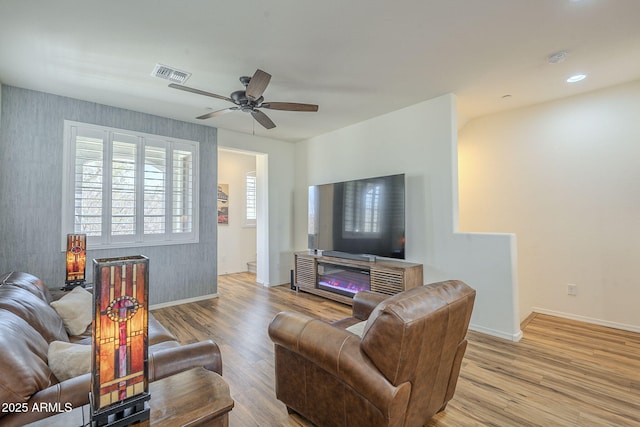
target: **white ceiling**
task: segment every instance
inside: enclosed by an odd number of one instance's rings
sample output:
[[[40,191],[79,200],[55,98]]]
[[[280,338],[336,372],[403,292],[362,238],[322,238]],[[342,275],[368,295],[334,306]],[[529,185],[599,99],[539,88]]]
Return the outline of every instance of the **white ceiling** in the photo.
[[[294,142],[324,133],[450,92],[457,95],[461,121],[498,111],[574,95],[640,78],[640,0],[190,0],[178,1],[156,0],[0,0],[0,82],[7,84],[202,124]],[[193,73],[186,85],[226,96],[242,87],[238,79],[260,68],[274,75],[264,95],[267,101],[314,103],[321,107],[317,113],[264,110],[278,126],[265,131],[247,113],[237,112],[200,122],[194,117],[230,106],[228,102],[167,88],[168,81],[149,76],[157,62]],[[547,64],[547,56],[561,49],[569,53],[564,63]],[[576,71],[589,75],[585,81],[571,85],[564,80]]]

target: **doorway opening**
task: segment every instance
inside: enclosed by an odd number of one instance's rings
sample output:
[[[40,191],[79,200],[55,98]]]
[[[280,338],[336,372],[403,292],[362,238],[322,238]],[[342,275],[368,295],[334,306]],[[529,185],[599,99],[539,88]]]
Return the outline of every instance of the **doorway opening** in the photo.
[[[268,197],[267,154],[222,147],[218,147],[218,249],[217,254],[218,274],[227,274],[250,271],[256,273],[256,282],[268,286],[269,282],[268,225]]]

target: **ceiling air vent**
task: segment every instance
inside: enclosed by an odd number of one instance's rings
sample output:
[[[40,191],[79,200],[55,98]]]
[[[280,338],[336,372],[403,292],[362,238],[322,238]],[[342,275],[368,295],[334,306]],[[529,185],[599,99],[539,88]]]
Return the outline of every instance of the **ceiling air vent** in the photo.
[[[181,84],[185,83],[187,79],[192,75],[190,73],[176,69],[175,68],[160,64],[156,64],[152,73],[151,74],[152,76],[157,77],[174,82],[175,83]]]

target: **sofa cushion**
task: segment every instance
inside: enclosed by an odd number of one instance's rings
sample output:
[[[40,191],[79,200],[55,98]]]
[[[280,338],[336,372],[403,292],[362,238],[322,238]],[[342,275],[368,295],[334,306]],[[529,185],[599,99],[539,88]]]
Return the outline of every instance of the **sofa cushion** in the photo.
[[[62,319],[68,333],[73,336],[82,334],[92,322],[93,312],[93,295],[81,287],[75,287],[74,289],[58,300],[51,302],[51,305]]]
[[[174,343],[179,346],[179,344],[176,337],[170,332],[157,320],[155,318],[152,313],[148,313],[148,344],[150,347],[161,344],[168,343]],[[69,342],[76,344],[90,345],[92,336],[92,328],[88,327],[83,333],[75,335],[69,337]]]
[[[47,364],[47,356],[48,344],[42,336],[24,320],[15,314],[4,309],[0,309],[0,324],[2,328],[0,335],[0,374],[0,401],[6,403],[19,403],[26,402],[33,394],[54,384],[56,380]]]
[[[6,273],[0,276],[0,286],[5,285],[11,285],[22,288],[32,293],[48,303],[52,299],[49,291],[42,280],[31,274],[23,272],[9,272],[11,273]]]
[[[62,381],[79,376],[86,373],[90,372],[91,368],[91,345],[71,344],[73,343],[58,341],[54,341],[49,345],[48,352],[48,363],[51,370],[58,380]]]
[[[0,308],[11,312],[25,320],[30,325],[49,343],[55,340],[64,341],[68,341],[68,337],[63,322],[54,309],[49,306],[49,304],[39,297],[23,288],[17,287],[13,285],[4,285],[0,287]]]

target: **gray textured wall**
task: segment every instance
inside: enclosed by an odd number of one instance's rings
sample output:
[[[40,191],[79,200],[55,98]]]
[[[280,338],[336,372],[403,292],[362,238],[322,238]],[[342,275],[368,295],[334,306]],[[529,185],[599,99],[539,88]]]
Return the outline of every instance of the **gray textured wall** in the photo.
[[[63,285],[65,275],[64,254],[61,250],[61,214],[63,147],[63,123],[65,119],[196,141],[200,141],[200,210],[199,243],[195,244],[88,251],[88,259],[141,254],[150,258],[150,303],[154,304],[217,293],[217,233],[216,210],[217,158],[217,129],[141,113],[4,85],[1,89],[0,142],[0,273],[11,271],[27,271],[39,277],[51,288]],[[87,274],[92,277],[92,265],[87,265]]]

